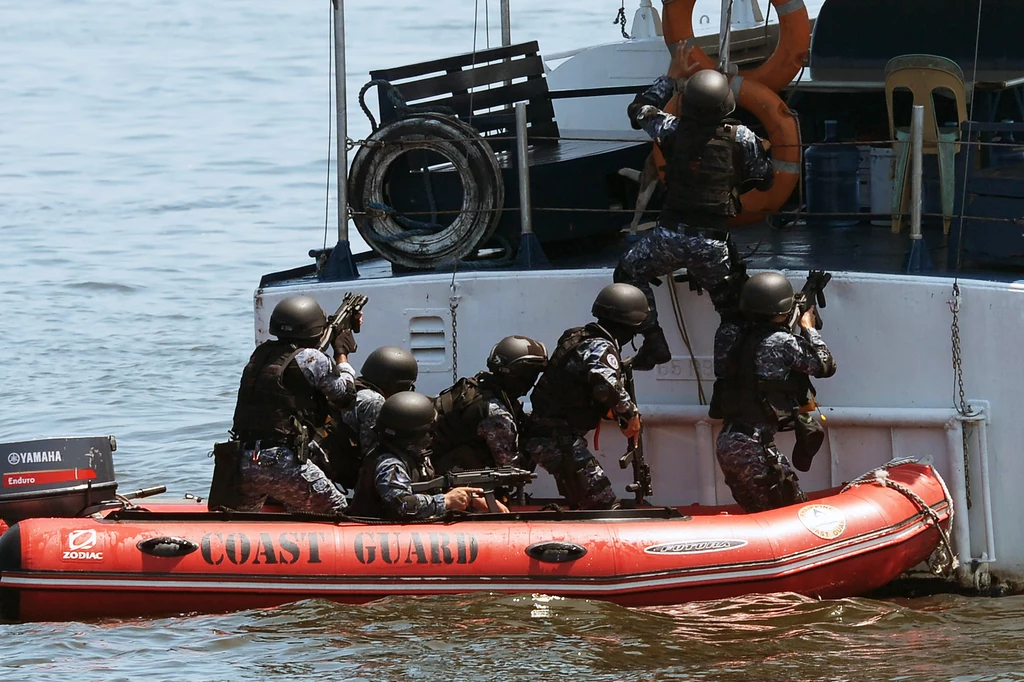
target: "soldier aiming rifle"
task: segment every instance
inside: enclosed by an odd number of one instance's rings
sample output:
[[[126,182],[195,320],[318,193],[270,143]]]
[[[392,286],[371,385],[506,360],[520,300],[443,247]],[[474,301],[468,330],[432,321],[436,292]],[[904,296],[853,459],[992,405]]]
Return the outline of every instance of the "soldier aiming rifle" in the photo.
[[[489,513],[508,512],[499,505],[496,491],[505,492],[521,487],[535,478],[536,474],[527,470],[507,466],[490,469],[453,471],[426,481],[412,484],[413,493],[427,493],[462,488],[478,489],[486,501]]]

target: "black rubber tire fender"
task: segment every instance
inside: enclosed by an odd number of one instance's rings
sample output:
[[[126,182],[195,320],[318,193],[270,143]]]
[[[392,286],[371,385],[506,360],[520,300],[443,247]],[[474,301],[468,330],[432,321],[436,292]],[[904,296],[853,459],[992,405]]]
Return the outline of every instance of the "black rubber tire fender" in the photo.
[[[361,236],[376,252],[389,261],[413,268],[428,268],[462,259],[484,245],[496,230],[504,204],[504,182],[493,150],[474,128],[454,117],[436,114],[418,114],[386,124],[374,132],[356,154],[351,165],[349,181],[349,201],[354,214],[354,221]],[[384,183],[393,164],[403,155],[413,149],[435,152],[451,161],[459,177],[463,192],[462,210],[448,227],[429,234],[411,233],[392,216],[368,210],[372,204],[384,202]]]

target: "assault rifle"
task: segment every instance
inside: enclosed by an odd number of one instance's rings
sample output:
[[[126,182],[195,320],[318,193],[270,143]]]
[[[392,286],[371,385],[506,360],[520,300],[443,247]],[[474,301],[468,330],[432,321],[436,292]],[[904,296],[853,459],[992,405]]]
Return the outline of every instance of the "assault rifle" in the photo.
[[[801,291],[794,295],[794,308],[789,321],[789,328],[796,330],[801,316],[809,310],[813,310],[815,319],[815,328],[819,330],[824,326],[817,309],[826,307],[826,302],[823,291],[833,276],[829,273],[821,270],[810,270],[806,281]]]
[[[494,513],[499,512],[495,495],[495,488],[510,490],[530,482],[536,477],[536,473],[514,467],[506,466],[490,469],[452,471],[427,481],[412,484],[413,493],[443,492],[460,487],[469,487],[482,488],[489,512]]]
[[[634,494],[637,506],[642,504],[646,495],[653,495],[651,470],[645,459],[642,425],[641,431],[635,438],[635,446],[633,439],[627,439],[627,451],[619,460],[620,469],[624,469],[632,463],[634,481],[626,486],[626,491]],[[626,390],[634,405],[638,405],[635,392],[633,372],[630,360],[622,361],[623,379]]]
[[[347,291],[344,296],[341,304],[335,313],[328,318],[328,323],[320,339],[318,346],[319,351],[326,353],[328,348],[337,334],[349,330],[359,333],[359,314],[368,301],[368,296]]]

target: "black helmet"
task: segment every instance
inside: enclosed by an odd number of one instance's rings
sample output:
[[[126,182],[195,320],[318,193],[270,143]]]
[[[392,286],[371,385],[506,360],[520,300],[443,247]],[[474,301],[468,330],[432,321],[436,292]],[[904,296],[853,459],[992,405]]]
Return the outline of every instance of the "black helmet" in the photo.
[[[386,399],[381,408],[375,424],[374,429],[382,439],[413,441],[422,438],[430,433],[436,414],[433,401],[425,395],[411,391],[397,393]]]
[[[275,307],[270,318],[269,332],[273,335],[282,340],[310,341],[319,339],[327,324],[327,319],[323,310],[316,300],[309,296],[301,295],[285,297]]]
[[[718,120],[727,116],[735,110],[736,106],[735,97],[730,86],[728,78],[719,72],[712,69],[703,69],[687,79],[682,95],[682,105],[684,115],[701,120]]]
[[[522,336],[507,336],[493,347],[487,360],[488,369],[506,389],[517,396],[525,395],[536,381],[538,376],[547,367],[547,351],[544,343]]]
[[[744,314],[761,317],[773,317],[777,315],[790,313],[794,305],[794,290],[788,279],[782,274],[778,272],[764,272],[753,275],[745,284],[741,290],[739,308]]]
[[[387,397],[398,393],[412,390],[418,375],[418,365],[416,359],[410,352],[398,347],[384,346],[375,350],[368,355],[361,368],[361,378],[379,390]]]
[[[607,286],[599,293],[592,307],[592,314],[600,320],[614,323],[631,327],[638,327],[647,319],[649,312],[647,299],[643,292],[635,286],[624,283],[615,283]]]

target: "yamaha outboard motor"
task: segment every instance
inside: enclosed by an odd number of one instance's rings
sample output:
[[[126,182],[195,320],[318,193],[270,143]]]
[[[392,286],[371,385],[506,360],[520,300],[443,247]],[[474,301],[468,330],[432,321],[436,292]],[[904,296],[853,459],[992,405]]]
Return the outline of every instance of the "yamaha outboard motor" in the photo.
[[[91,506],[116,499],[117,484],[115,480],[112,453],[117,448],[114,436],[60,438],[0,444],[0,519],[9,526],[27,518],[50,517],[75,517]]]

